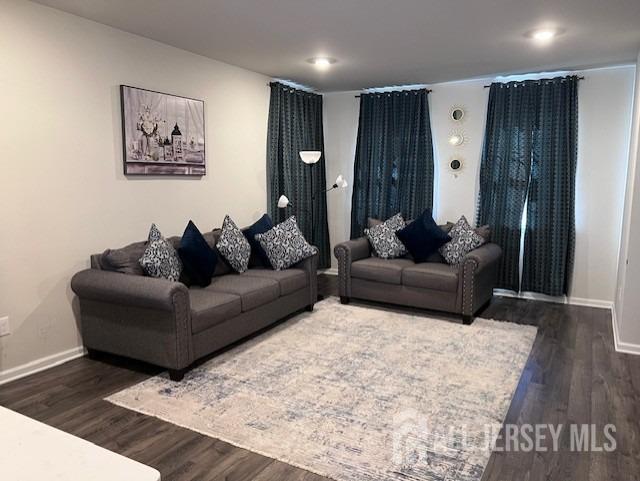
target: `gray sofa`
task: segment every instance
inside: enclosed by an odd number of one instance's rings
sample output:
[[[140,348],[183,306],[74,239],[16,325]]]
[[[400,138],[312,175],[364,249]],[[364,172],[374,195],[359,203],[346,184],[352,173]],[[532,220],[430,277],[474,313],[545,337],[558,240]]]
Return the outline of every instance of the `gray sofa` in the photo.
[[[104,253],[91,256],[91,268],[78,273],[72,278],[71,287],[79,299],[83,342],[90,354],[94,351],[102,351],[145,361],[168,369],[171,380],[181,380],[186,370],[194,361],[229,345],[301,309],[312,310],[317,297],[317,254],[286,270],[278,271],[256,265],[240,275],[233,271],[220,259],[210,286],[187,288],[183,283],[106,270]],[[140,242],[119,250],[120,257],[135,258],[146,243]],[[211,247],[215,245],[221,231],[217,230],[203,235]],[[174,237],[169,239],[176,247],[181,239]]]
[[[499,262],[502,252],[497,244],[487,243],[469,253],[459,267],[450,266],[437,254],[431,258],[432,262],[416,263],[409,258],[383,259],[373,256],[370,244],[366,236],[335,245],[334,253],[338,261],[340,298],[342,303],[349,303],[350,299],[354,298],[449,312],[461,315],[464,324],[470,324],[475,313],[492,298],[494,285],[496,285]]]

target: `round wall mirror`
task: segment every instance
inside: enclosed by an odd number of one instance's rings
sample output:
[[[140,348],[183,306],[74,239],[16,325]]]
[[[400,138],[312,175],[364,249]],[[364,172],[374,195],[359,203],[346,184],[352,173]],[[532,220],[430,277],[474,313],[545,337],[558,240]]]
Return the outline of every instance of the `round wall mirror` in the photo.
[[[459,147],[469,143],[469,138],[467,134],[463,129],[455,128],[449,132],[447,138],[447,142],[450,146],[455,147]]]
[[[455,123],[461,123],[465,118],[466,113],[466,109],[461,105],[454,105],[449,109],[450,120],[454,122]]]
[[[449,171],[451,173],[456,177],[464,170],[465,164],[464,158],[457,154],[455,154],[449,158],[448,163],[446,164]]]
[[[453,146],[459,146],[463,144],[465,140],[464,134],[460,132],[454,132],[450,134],[448,139],[448,143]]]

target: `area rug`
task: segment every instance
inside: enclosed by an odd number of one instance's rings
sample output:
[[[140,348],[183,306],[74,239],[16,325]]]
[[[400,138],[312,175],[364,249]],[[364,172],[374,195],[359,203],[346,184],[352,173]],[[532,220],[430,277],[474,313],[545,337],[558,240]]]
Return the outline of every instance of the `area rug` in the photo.
[[[336,298],[329,298],[317,304],[313,313],[304,313],[190,371],[182,382],[171,382],[165,374],[154,377],[106,398],[113,403],[158,418],[339,481],[435,480],[480,481],[491,452],[491,445],[505,416],[536,335],[535,327],[481,319],[468,326],[431,318],[368,307],[340,304]]]

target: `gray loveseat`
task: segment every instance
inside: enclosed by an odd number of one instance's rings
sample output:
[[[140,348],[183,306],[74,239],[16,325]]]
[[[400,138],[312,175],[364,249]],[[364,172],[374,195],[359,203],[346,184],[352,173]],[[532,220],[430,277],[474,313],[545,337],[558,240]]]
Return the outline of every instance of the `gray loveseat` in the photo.
[[[340,298],[342,303],[349,303],[350,299],[354,298],[449,312],[462,315],[462,319],[465,324],[470,324],[475,313],[492,298],[494,286],[496,285],[499,262],[502,252],[497,244],[487,243],[469,253],[459,266],[451,266],[445,263],[439,254],[432,256],[431,262],[416,263],[409,258],[383,259],[373,256],[370,244],[366,236],[335,245],[334,253],[338,261]]]
[[[187,288],[183,283],[107,270],[110,266],[105,261],[105,254],[91,255],[91,268],[78,273],[72,278],[71,287],[79,299],[83,342],[90,354],[94,351],[102,351],[145,361],[168,369],[171,380],[181,380],[187,368],[196,360],[231,344],[301,309],[312,310],[317,297],[317,254],[286,270],[278,271],[255,265],[242,275],[231,271],[224,261],[219,260],[210,286]],[[144,249],[145,242],[139,242],[118,250],[119,257],[136,258]],[[221,231],[217,229],[203,235],[211,247],[216,244]],[[175,247],[179,244],[180,237],[169,238]]]

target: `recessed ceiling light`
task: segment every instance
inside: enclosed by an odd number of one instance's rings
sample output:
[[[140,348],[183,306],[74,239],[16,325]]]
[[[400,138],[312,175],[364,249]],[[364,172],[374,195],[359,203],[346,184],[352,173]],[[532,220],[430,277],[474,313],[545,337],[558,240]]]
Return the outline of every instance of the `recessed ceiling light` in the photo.
[[[525,36],[530,38],[538,43],[544,44],[549,42],[562,33],[562,30],[553,28],[541,28],[532,30],[526,33]]]
[[[326,57],[315,57],[307,59],[307,62],[313,65],[319,69],[326,69],[337,62],[336,58]]]
[[[555,31],[551,30],[540,30],[533,32],[532,37],[533,39],[542,41],[546,41],[552,39],[555,35]]]

